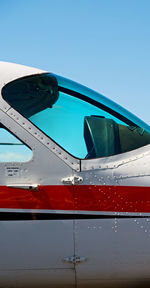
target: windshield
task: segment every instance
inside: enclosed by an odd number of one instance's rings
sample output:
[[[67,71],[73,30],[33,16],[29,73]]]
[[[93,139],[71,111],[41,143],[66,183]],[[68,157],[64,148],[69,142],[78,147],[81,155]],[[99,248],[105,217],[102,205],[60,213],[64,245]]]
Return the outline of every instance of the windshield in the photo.
[[[45,73],[43,74],[33,75],[18,79],[6,85],[2,90],[3,98],[14,108],[29,120],[65,150],[72,155],[82,159],[104,157],[126,152],[136,149],[145,145],[150,144],[150,127],[135,116],[117,104],[100,94],[92,90],[74,82],[59,76],[52,74]]]
[[[53,74],[56,78],[59,86],[65,88],[66,88],[71,91],[74,91],[80,94],[80,95],[84,95],[86,96],[84,100],[89,101],[89,99],[93,100],[98,103],[105,106],[102,107],[107,110],[107,108],[111,108],[110,109],[109,111],[115,115],[116,115],[117,112],[119,118],[122,119],[124,118],[124,121],[131,124],[144,128],[146,131],[150,133],[150,126],[146,123],[124,108],[111,100],[103,95],[85,86],[73,81],[58,75]],[[77,93],[75,96],[77,97]]]

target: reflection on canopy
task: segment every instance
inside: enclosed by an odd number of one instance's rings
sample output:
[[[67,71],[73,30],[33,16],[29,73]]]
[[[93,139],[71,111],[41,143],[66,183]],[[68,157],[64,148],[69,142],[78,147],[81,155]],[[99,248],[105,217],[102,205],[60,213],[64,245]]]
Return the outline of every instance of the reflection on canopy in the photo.
[[[2,91],[3,97],[10,105],[24,116],[28,118],[37,113],[47,108],[51,108],[53,104],[57,101],[59,94],[57,81],[55,77],[44,73],[45,74],[34,75],[21,78],[9,83],[5,86],[4,87]]]

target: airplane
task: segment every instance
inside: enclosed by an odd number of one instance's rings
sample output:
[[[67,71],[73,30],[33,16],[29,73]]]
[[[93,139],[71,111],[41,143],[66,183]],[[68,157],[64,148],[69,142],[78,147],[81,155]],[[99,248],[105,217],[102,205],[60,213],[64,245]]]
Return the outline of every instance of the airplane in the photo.
[[[0,210],[0,287],[14,288],[19,287],[74,287],[78,288],[91,287],[127,287],[122,285],[135,285],[150,282],[150,126],[122,107],[100,94],[84,86],[60,76],[39,69],[12,63],[0,62]]]

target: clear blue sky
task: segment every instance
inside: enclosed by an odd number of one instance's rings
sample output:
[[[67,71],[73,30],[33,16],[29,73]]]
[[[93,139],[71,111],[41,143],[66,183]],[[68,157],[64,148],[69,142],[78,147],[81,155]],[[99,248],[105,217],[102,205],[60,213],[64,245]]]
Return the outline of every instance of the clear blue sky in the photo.
[[[0,0],[0,60],[19,63],[44,69],[72,79],[98,91],[117,102],[150,124],[150,0]]]

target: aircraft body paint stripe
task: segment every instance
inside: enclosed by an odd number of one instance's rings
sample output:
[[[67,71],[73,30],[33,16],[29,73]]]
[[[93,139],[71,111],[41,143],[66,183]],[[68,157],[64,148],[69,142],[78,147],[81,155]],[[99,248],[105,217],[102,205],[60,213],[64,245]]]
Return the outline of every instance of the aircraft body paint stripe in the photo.
[[[51,185],[47,186],[39,186],[39,190],[35,191],[31,190],[15,188],[11,188],[6,186],[0,186],[0,209],[41,209],[45,210],[84,211],[91,211],[120,212],[143,213],[150,213],[150,187],[136,186],[117,186],[103,185],[105,186],[97,185],[75,185],[77,186],[69,185],[64,186],[62,185]]]
[[[149,216],[141,215],[136,216],[124,215],[103,215],[83,214],[70,214],[62,213],[64,214],[58,213],[29,213],[11,212],[0,212],[0,221],[27,221],[46,220],[74,220],[99,219],[103,220],[110,219],[108,220],[117,219],[146,219],[150,218],[150,214]]]

